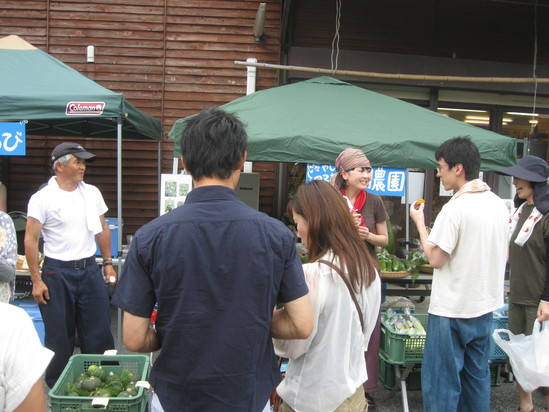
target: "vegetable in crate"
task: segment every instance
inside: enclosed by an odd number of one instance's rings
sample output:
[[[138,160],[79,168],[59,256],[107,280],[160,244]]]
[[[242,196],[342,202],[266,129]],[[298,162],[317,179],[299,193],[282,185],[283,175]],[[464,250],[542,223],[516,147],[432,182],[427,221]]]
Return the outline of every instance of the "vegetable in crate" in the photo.
[[[126,389],[131,391],[137,393],[138,388],[137,387],[135,382],[131,382],[127,385]]]
[[[133,373],[127,369],[123,369],[120,374],[120,379],[122,383],[126,386],[131,382],[136,380],[135,379]]]
[[[80,381],[78,384],[74,383],[68,383],[66,386],[65,391],[65,395],[68,396],[75,396],[79,397],[84,396],[88,396],[88,392],[84,390],[80,387]]]
[[[383,319],[385,324],[387,328],[393,332],[401,334],[416,335],[425,335],[425,330],[423,326],[419,320],[408,312],[404,314],[394,312],[391,308],[384,314]]]
[[[130,397],[137,396],[138,390],[135,383],[136,376],[127,369],[123,369],[118,375],[112,371],[108,373],[100,366],[92,365],[87,369],[86,374],[82,373],[76,377],[73,383],[68,383],[65,389],[65,395],[75,397]],[[102,376],[104,381],[97,377]]]
[[[94,392],[92,396],[97,397],[109,397],[113,396],[110,391],[106,388],[101,388]]]
[[[95,365],[90,365],[88,368],[87,372],[88,376],[92,376],[101,380],[104,381],[106,377],[106,373],[101,366]]]
[[[119,379],[114,379],[109,383],[108,383],[106,387],[111,394],[111,396],[116,396],[125,389],[123,384],[122,383]]]
[[[119,393],[117,397],[123,398],[136,396],[137,394],[138,393],[130,388],[127,389]]]
[[[106,376],[105,381],[107,384],[114,380],[116,380],[120,381],[120,377],[113,372],[112,371]]]
[[[93,391],[100,387],[103,384],[101,380],[92,376],[85,379],[81,382],[81,388],[89,392]]]

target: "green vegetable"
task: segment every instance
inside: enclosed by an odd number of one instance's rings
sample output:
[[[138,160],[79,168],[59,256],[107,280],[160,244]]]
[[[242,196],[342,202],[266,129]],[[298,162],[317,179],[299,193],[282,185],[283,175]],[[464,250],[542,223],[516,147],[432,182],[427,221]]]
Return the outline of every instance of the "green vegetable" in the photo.
[[[383,271],[387,271],[387,263],[385,259],[381,259],[379,263],[380,263],[380,270]]]
[[[65,391],[65,395],[70,396],[87,396],[87,392],[79,388],[74,384],[69,382],[66,386]]]
[[[107,374],[105,370],[100,366],[92,365],[85,371],[87,372],[76,376],[73,383],[67,383],[64,392],[66,396],[81,397],[130,397],[137,396],[138,392],[135,382],[137,378],[129,369],[123,369],[119,375],[112,371]]]
[[[111,371],[106,377],[104,381],[108,384],[109,383],[114,380],[118,380],[119,382],[120,378],[113,372]]]
[[[424,328],[420,321],[415,317],[412,317],[413,324],[415,331],[416,329],[416,334],[418,334],[425,335],[426,333]]]
[[[123,369],[120,374],[120,380],[124,386],[126,386],[132,381],[134,381],[134,376],[132,372],[131,372],[127,369]]]
[[[106,388],[100,388],[95,392],[93,396],[96,397],[110,397],[114,395],[115,394],[111,394],[111,392]]]
[[[132,392],[131,390],[125,390],[121,392],[117,395],[117,397],[122,398],[135,396]]]
[[[92,377],[92,376],[101,380],[104,380],[106,377],[106,373],[101,366],[95,365],[91,365],[90,367],[89,365],[87,372],[88,376]]]
[[[101,386],[102,385],[102,381],[100,379],[96,378],[92,376],[82,381],[81,386],[82,389],[87,391],[90,392],[95,390]]]
[[[387,220],[386,223],[388,235],[388,244],[386,248],[388,252],[392,254],[396,251],[394,249],[395,247],[395,240],[394,231],[392,225],[391,220]]]
[[[113,395],[111,396],[116,396],[121,392],[124,390],[124,386],[121,382],[121,381],[117,379],[113,379],[107,386],[108,391]]]

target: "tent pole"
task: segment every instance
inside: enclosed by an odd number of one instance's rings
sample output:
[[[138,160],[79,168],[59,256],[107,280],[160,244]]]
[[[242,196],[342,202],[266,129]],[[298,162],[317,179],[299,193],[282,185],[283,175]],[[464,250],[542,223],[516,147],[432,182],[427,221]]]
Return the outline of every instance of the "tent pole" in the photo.
[[[256,90],[256,72],[257,70],[255,66],[247,66],[247,86],[246,95],[253,94]],[[253,172],[253,162],[246,161],[244,165],[243,172],[249,173]],[[245,61],[248,63],[257,63],[257,59],[253,58],[249,58]]]
[[[406,240],[405,247],[405,258],[407,259],[409,255],[410,247],[410,227],[409,204],[409,169],[406,169],[405,190],[405,223],[406,227],[405,242]]]
[[[178,172],[178,163],[179,159],[176,157],[174,157],[173,160],[172,170],[172,174],[177,174]]]
[[[122,236],[123,232],[122,215],[122,131],[123,119],[120,115],[117,119],[117,199],[118,235],[116,240],[118,245],[118,257],[117,261],[118,273],[120,276],[122,268]],[[122,349],[122,311],[119,307],[117,310],[117,320],[118,332],[117,330],[118,348]]]

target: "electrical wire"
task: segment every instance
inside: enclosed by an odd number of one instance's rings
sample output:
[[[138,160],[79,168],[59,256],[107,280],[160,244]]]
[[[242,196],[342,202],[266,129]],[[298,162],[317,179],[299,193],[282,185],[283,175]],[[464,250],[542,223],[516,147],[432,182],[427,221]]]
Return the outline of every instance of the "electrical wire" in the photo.
[[[533,104],[532,115],[531,128],[530,133],[531,137],[534,137],[534,132],[537,126],[537,122],[535,122],[536,118],[536,109],[537,91],[537,87],[538,83],[536,70],[537,66],[538,42],[537,27],[537,12],[538,0],[534,0],[534,45],[533,68],[534,89],[533,98]]]
[[[335,30],[334,37],[332,41],[331,54],[331,64],[332,76],[336,72],[338,67],[339,51],[340,30],[340,26],[341,10],[342,0],[336,0],[336,15]],[[335,60],[334,58],[334,49],[336,50]]]

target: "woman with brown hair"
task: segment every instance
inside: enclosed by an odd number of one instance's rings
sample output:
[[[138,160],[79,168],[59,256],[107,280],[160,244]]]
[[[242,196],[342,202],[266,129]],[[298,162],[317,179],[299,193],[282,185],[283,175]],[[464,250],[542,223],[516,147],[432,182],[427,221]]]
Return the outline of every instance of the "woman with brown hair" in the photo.
[[[299,187],[290,207],[300,237],[308,250],[308,263],[303,266],[314,314],[315,326],[309,338],[304,340],[274,340],[276,354],[289,359],[285,378],[276,390],[284,402],[278,410],[284,412],[295,410],[305,412],[352,411],[363,412],[367,406],[362,385],[367,378],[364,354],[379,313],[380,301],[380,280],[365,244],[360,238],[353,218],[344,199],[336,189],[327,182],[316,180]]]
[[[332,179],[334,186],[339,190],[346,200],[350,209],[356,218],[357,224],[355,228],[366,245],[377,269],[379,270],[379,264],[375,252],[375,246],[384,247],[388,245],[388,236],[387,221],[389,217],[381,198],[376,194],[365,192],[372,178],[372,168],[369,160],[361,149],[347,148],[340,153],[335,162],[338,171]],[[371,392],[376,390],[378,382],[379,349],[381,328],[380,319],[378,319],[367,350],[365,354],[368,379],[363,385],[368,404],[371,409],[375,409],[375,404]]]

